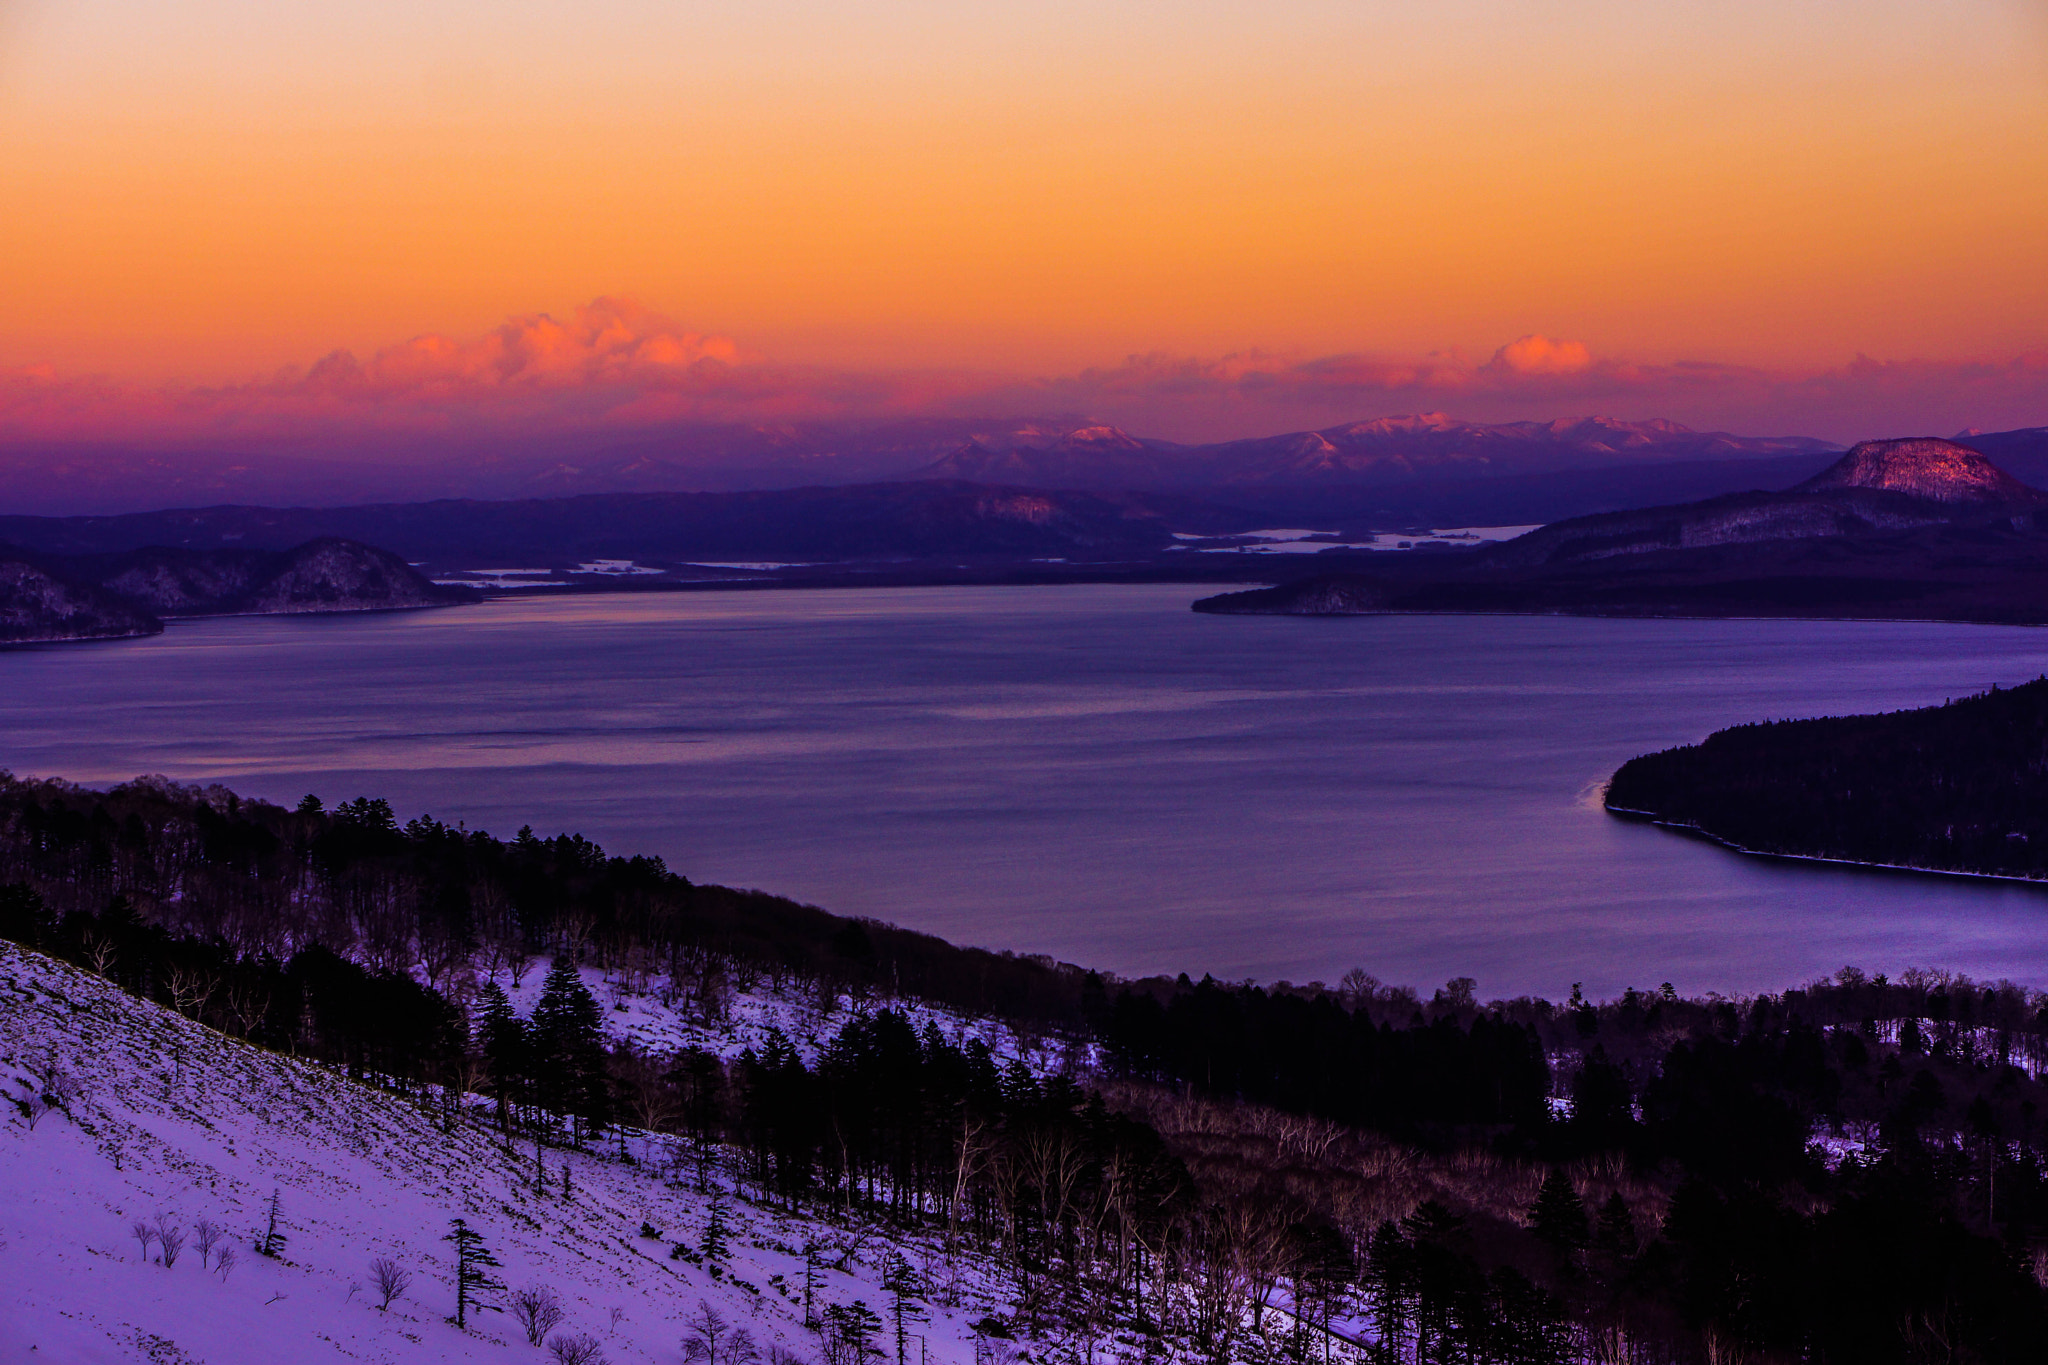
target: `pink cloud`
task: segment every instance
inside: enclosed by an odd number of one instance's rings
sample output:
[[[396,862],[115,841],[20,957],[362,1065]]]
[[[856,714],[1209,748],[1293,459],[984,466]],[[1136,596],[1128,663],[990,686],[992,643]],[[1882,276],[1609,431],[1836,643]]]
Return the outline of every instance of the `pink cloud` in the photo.
[[[1574,341],[1559,341],[1537,334],[1530,334],[1499,348],[1491,362],[1491,369],[1517,375],[1551,375],[1576,374],[1591,367],[1594,359],[1585,343]]]

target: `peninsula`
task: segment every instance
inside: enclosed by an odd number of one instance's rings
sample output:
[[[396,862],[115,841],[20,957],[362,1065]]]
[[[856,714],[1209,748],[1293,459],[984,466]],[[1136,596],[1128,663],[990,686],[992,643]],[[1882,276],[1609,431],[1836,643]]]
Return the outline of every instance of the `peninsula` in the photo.
[[[2018,686],[1892,714],[1766,722],[1721,730],[1699,743],[1631,759],[1613,775],[1604,801],[1610,811],[1702,833],[1741,851],[2009,878],[2048,879],[2048,678]]]

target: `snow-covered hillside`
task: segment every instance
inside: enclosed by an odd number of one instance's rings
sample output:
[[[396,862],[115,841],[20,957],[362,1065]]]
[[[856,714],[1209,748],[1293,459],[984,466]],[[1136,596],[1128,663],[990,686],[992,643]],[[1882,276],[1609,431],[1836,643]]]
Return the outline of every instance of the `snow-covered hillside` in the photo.
[[[662,1056],[695,1047],[729,1061],[749,1048],[762,1049],[773,1031],[779,1031],[808,1065],[856,1015],[886,1008],[903,1016],[920,1034],[929,1023],[956,1048],[978,1039],[1001,1066],[1020,1060],[1036,1076],[1086,1073],[1097,1061],[1098,1044],[1049,1034],[1026,1034],[1007,1021],[973,1018],[929,1002],[904,997],[857,999],[835,988],[826,994],[794,984],[778,987],[764,979],[720,989],[715,1011],[659,977],[636,983],[622,973],[608,973],[586,962],[576,969],[585,987],[604,1009],[603,1029],[609,1040]],[[553,960],[544,955],[530,960],[516,984],[503,968],[491,976],[523,1018],[531,1015]]]
[[[709,1201],[640,1163],[548,1150],[549,1192],[534,1193],[534,1147],[509,1148],[488,1129],[233,1040],[64,964],[0,941],[0,1084],[9,1099],[0,1130],[0,1362],[95,1362],[480,1361],[552,1363],[549,1349],[529,1344],[509,1312],[481,1312],[457,1330],[450,1219],[464,1218],[503,1265],[492,1273],[510,1287],[552,1287],[568,1312],[554,1336],[588,1336],[612,1363],[683,1361],[686,1322],[707,1304],[749,1331],[767,1359],[776,1348],[815,1360],[819,1339],[803,1326],[804,1241],[827,1242],[816,1306],[860,1300],[882,1312],[887,1235],[804,1223],[736,1200],[724,1273],[669,1255],[673,1242],[699,1243]],[[910,1357],[940,1363],[975,1359],[974,1322],[1004,1305],[979,1267],[935,1268],[933,1250],[897,1241],[906,1258],[956,1286],[952,1305],[929,1304]],[[182,1228],[187,1240],[174,1264],[130,1233],[139,1220]],[[382,1310],[371,1266],[384,1257],[412,1275],[409,1288]],[[224,1270],[194,1245],[201,1219],[221,1226],[235,1257]],[[43,1075],[67,1077],[70,1102],[29,1122]],[[275,1192],[286,1239],[277,1260],[256,1254]]]

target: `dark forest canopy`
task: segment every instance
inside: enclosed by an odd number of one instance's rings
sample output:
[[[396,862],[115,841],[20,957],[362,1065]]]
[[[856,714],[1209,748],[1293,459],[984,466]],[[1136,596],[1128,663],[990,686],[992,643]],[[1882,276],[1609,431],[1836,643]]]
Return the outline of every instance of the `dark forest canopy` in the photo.
[[[1480,1001],[1467,978],[1424,997],[1355,971],[1334,986],[1118,979],[1064,964],[973,949],[763,894],[695,884],[652,858],[614,856],[577,835],[499,839],[423,817],[401,825],[381,799],[285,808],[151,779],[108,790],[0,779],[0,932],[250,1042],[307,1057],[539,1143],[604,1144],[623,1125],[673,1137],[673,1179],[735,1182],[746,1195],[825,1218],[873,1218],[942,1229],[999,1257],[1017,1291],[1015,1328],[1115,1322],[1159,1353],[1225,1360],[1320,1359],[1317,1328],[1348,1302],[1403,1361],[1702,1361],[1714,1358],[1824,1362],[2033,1361],[2048,1330],[2048,1000],[2027,989],[1925,972],[1837,977],[1751,1000],[1687,999],[1667,984],[1614,999]],[[609,1040],[577,964],[699,1020],[717,1018],[732,993],[765,985],[849,1004],[833,1037],[807,1054],[777,1033],[732,1057],[690,1048],[655,1056]],[[1036,1075],[893,1008],[915,999],[1071,1041],[1072,1074]],[[1275,1347],[1251,1342],[1242,1324],[1284,1297],[1305,1309]],[[498,983],[538,971],[549,960],[538,1006],[521,1018]]]
[[[1700,743],[1633,759],[1614,774],[1606,798],[1609,809],[1695,829],[1747,851],[2022,878],[2048,878],[2048,678],[1935,706],[1887,714],[1759,723],[1719,731]]]
[[[422,816],[401,825],[383,799],[355,798],[327,811],[312,797],[291,811],[216,787],[200,790],[149,777],[101,791],[0,775],[0,881],[32,884],[55,913],[96,912],[120,894],[150,922],[182,935],[220,941],[237,954],[288,958],[300,947],[317,944],[377,971],[415,974],[430,987],[473,965],[485,970],[555,954],[682,980],[727,963],[776,979],[834,980],[857,992],[895,991],[974,1012],[1048,1024],[1078,1019],[1088,973],[1041,958],[956,947],[934,936],[844,917],[764,892],[695,884],[651,856],[614,856],[577,834],[540,838],[527,828],[506,841]]]

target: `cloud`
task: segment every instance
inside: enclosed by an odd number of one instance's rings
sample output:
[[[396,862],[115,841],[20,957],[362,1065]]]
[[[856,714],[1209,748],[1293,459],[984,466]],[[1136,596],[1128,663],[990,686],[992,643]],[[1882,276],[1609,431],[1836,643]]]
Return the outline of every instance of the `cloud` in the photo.
[[[655,387],[684,378],[699,365],[732,365],[740,359],[739,347],[729,338],[686,331],[667,319],[628,300],[602,298],[581,309],[567,324],[544,314],[512,319],[484,336],[466,342],[431,333],[379,351],[365,362],[341,350],[316,363],[303,377],[289,372],[271,384],[273,391],[337,396],[353,401],[443,401],[536,390],[613,390]]]
[[[598,299],[566,320],[542,314],[515,318],[477,337],[419,336],[360,358],[345,351],[241,385],[152,389],[35,368],[0,373],[0,445],[88,443],[150,448],[347,453],[351,457],[445,445],[544,440],[616,440],[620,434],[711,423],[870,422],[908,417],[997,418],[1067,414],[1114,422],[1141,433],[1195,442],[1308,428],[1397,413],[1442,410],[1470,420],[1547,419],[1595,414],[1634,419],[1664,417],[1700,428],[1838,439],[2048,424],[2048,351],[2001,360],[1852,360],[1837,369],[1795,373],[1701,361],[1646,365],[1600,354],[1585,343],[1531,333],[1501,346],[1483,363],[1453,349],[1421,355],[1352,354],[1304,356],[1258,351],[1208,358],[1154,353],[1068,374],[1032,377],[957,371],[865,371],[782,365],[748,354],[730,338],[697,332],[626,299]]]
[[[1594,360],[1588,347],[1578,341],[1556,341],[1538,334],[1530,334],[1499,348],[1489,365],[1495,371],[1519,375],[1555,375],[1579,373],[1591,367]]]

